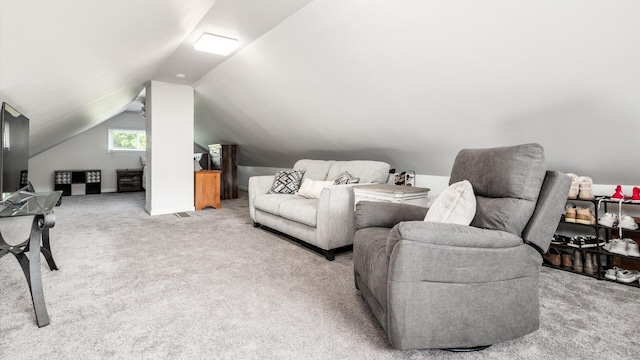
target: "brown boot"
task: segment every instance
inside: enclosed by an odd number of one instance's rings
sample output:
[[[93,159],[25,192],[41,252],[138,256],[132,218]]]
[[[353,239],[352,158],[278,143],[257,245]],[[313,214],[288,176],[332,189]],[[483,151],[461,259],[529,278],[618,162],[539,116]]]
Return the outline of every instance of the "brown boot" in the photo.
[[[561,256],[561,261],[562,267],[567,268],[572,268],[572,263],[571,256],[570,254],[562,253]]]
[[[560,266],[561,264],[561,255],[560,251],[556,248],[554,247],[550,247],[547,253],[544,254],[543,257],[546,262],[554,266]]]
[[[583,272],[584,269],[583,264],[582,258],[582,254],[580,250],[575,250],[573,255],[573,270],[577,272]]]
[[[585,273],[590,275],[594,275],[596,271],[596,265],[593,261],[593,257],[591,253],[586,253],[585,256],[584,267],[584,271]]]

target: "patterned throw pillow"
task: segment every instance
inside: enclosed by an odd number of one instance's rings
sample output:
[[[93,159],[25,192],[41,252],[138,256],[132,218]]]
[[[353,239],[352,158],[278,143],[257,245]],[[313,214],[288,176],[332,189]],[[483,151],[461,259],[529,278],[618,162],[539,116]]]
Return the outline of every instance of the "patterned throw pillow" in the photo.
[[[271,188],[268,192],[268,194],[273,194],[277,193],[282,194],[293,194],[297,192],[300,186],[301,181],[303,176],[304,176],[305,170],[283,170],[276,173],[274,182]]]
[[[351,175],[347,170],[337,177],[334,183],[336,185],[355,184],[359,182],[360,178],[356,178]]]

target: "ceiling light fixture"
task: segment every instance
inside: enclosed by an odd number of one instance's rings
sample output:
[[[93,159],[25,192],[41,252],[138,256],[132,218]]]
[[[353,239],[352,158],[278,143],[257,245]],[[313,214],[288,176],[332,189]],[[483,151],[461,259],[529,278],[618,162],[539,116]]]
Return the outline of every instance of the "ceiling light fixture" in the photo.
[[[238,40],[234,39],[211,34],[204,33],[200,38],[195,44],[194,48],[199,51],[222,55],[227,55],[229,54],[238,47]]]

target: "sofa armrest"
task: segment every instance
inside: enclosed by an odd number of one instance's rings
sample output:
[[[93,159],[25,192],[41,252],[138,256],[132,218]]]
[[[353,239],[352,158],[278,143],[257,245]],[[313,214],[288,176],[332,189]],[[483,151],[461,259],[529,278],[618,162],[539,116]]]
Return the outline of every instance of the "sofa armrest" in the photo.
[[[361,201],[356,204],[355,216],[356,218],[356,230],[368,227],[386,227],[390,228],[403,221],[420,221],[425,219],[428,208],[413,205],[385,202]]]
[[[256,196],[262,194],[266,194],[270,189],[275,179],[275,175],[265,175],[261,176],[253,176],[249,178],[248,191],[249,201],[250,215],[252,220],[255,221],[255,210],[254,201]]]
[[[324,249],[333,249],[352,244],[355,229],[354,206],[354,195],[352,186],[338,185],[334,185],[323,189],[318,201],[317,220],[317,236],[318,246]]]

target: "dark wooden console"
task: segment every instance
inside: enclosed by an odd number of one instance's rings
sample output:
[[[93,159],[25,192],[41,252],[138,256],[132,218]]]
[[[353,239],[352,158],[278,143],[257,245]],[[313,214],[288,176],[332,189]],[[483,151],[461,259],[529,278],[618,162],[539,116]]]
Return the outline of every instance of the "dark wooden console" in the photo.
[[[142,179],[143,169],[117,169],[117,192],[143,191],[142,183]]]

